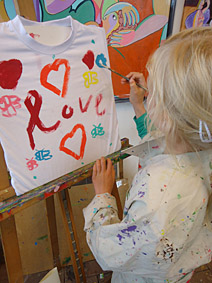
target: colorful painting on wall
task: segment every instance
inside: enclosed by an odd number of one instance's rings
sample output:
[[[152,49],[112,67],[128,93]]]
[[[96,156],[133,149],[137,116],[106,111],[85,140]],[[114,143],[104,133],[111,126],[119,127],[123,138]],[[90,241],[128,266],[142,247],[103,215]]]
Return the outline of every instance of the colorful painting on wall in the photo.
[[[181,26],[181,30],[186,29],[188,29],[194,27],[203,26],[207,26],[212,25],[212,9],[211,5],[210,0],[186,0],[185,3],[183,14],[182,22]]]
[[[1,0],[0,3],[0,22],[4,22],[14,18],[16,16],[16,12],[15,7],[13,0]]]
[[[129,0],[125,1],[111,0],[67,0],[63,1],[57,0],[34,0],[34,4],[37,18],[38,21],[47,21],[64,17],[69,15],[80,22],[87,25],[96,25],[104,28],[108,47],[111,68],[124,75],[128,74],[131,71],[140,71],[147,75],[145,67],[147,61],[151,53],[160,45],[161,41],[166,39],[168,21],[170,6],[170,1],[164,0]],[[115,97],[124,98],[128,97],[129,90],[129,86],[120,84],[120,78],[116,74],[112,74],[112,78]]]

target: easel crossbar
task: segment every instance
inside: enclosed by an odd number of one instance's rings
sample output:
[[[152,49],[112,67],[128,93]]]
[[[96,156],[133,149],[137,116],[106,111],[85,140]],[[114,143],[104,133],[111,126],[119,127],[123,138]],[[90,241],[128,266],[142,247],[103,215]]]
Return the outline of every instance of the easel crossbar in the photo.
[[[27,207],[37,202],[47,198],[64,189],[75,184],[76,184],[90,176],[91,176],[92,169],[95,161],[65,175],[32,190],[20,196],[14,196],[0,203],[0,221],[2,221]],[[121,151],[129,147],[129,141],[126,137],[121,140],[121,150],[120,150],[105,157],[111,159],[114,164],[128,157],[128,154],[122,154]],[[60,189],[56,191],[54,191],[59,185]]]

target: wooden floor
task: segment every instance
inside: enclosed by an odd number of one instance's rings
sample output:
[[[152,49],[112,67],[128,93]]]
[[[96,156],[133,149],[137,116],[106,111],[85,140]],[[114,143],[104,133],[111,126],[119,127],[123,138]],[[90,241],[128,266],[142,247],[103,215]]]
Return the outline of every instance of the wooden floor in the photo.
[[[99,265],[97,264],[95,260],[87,262],[84,264],[87,281],[87,283],[109,283],[111,278],[111,272],[103,272]],[[212,262],[209,264],[201,267],[196,270],[194,274],[190,283],[208,283],[212,282]],[[59,276],[60,274],[61,283],[75,283],[74,274],[71,267],[70,266],[65,268],[64,268],[60,271]],[[39,283],[39,282],[45,275],[48,271],[45,271],[38,274],[29,275],[24,277],[24,283]],[[1,264],[0,267],[0,282],[3,283],[8,283],[5,264]]]

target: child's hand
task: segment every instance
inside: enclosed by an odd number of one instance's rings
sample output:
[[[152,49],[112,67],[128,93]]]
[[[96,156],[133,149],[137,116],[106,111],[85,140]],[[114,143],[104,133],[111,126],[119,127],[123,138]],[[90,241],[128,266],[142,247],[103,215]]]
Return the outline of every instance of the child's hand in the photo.
[[[137,83],[147,88],[145,79],[142,73],[136,72],[130,72],[126,77],[130,79],[129,81],[130,87],[130,97],[129,99],[134,108],[135,112],[137,118],[144,114],[146,111],[143,104],[144,98],[147,94],[146,91],[136,85],[136,83]],[[122,80],[121,78],[121,83],[123,84],[127,82],[127,80],[123,78]]]
[[[111,193],[114,185],[115,179],[115,172],[114,168],[110,159],[107,159],[107,163],[104,157],[101,157],[101,159],[97,160],[93,167],[93,172],[92,179],[94,186],[96,195],[97,194]]]

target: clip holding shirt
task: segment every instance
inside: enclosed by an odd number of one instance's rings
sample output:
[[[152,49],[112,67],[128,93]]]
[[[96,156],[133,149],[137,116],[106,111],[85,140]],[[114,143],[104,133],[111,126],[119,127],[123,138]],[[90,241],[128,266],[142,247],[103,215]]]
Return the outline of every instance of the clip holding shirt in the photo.
[[[204,143],[208,143],[212,142],[212,136],[210,131],[207,125],[207,123],[201,120],[199,120],[199,132],[200,140]],[[208,137],[209,138],[205,138],[203,133],[202,130],[202,124],[203,124],[207,133]]]

